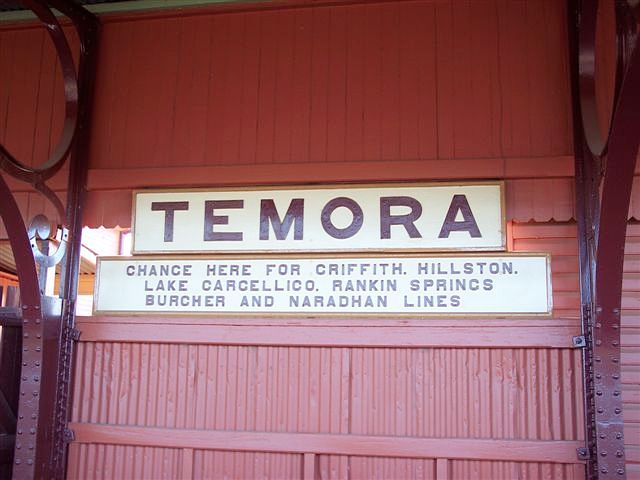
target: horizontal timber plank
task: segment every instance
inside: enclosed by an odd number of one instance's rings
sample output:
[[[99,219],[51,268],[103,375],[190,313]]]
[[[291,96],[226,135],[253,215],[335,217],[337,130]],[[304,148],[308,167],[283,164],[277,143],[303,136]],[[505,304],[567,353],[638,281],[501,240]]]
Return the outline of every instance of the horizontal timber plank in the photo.
[[[438,458],[557,463],[573,464],[582,462],[577,459],[576,450],[584,444],[579,441],[558,441],[444,438],[428,438],[327,434],[284,433],[172,429],[166,428],[76,423],[72,423],[68,426],[75,432],[75,442],[86,444],[104,444],[169,448],[188,448],[208,450],[309,453],[337,455],[395,457],[408,458]]]
[[[199,344],[236,345],[265,345],[326,346],[346,347],[357,346],[386,347],[414,347],[519,348],[571,348],[572,336],[580,335],[578,325],[547,327],[488,327],[479,323],[477,327],[430,326],[426,327],[355,327],[351,326],[337,327],[236,325],[176,324],[160,322],[143,324],[106,322],[95,323],[82,321],[77,324],[81,332],[81,341],[90,342],[104,341],[123,342]]]
[[[213,185],[210,179],[215,179],[215,185],[259,185],[297,183],[323,182],[408,181],[431,180],[455,180],[451,172],[460,172],[460,180],[472,179],[515,178],[532,176],[527,165],[535,165],[535,177],[539,177],[542,170],[547,177],[569,176],[573,174],[573,158],[568,156],[526,158],[514,164],[525,166],[524,170],[516,166],[504,172],[504,163],[514,163],[502,158],[456,159],[419,159],[411,160],[346,162],[284,163],[208,166],[117,169],[89,169],[88,190],[114,189],[148,187]],[[540,168],[541,162],[550,168]],[[456,166],[455,170],[450,167],[453,161]]]

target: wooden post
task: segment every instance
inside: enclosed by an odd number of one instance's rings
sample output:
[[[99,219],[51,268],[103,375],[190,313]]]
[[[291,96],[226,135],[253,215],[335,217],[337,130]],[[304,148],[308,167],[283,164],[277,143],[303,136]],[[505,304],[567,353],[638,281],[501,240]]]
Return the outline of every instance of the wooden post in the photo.
[[[450,477],[449,472],[449,460],[445,458],[437,458],[436,461],[436,480],[449,480]]]

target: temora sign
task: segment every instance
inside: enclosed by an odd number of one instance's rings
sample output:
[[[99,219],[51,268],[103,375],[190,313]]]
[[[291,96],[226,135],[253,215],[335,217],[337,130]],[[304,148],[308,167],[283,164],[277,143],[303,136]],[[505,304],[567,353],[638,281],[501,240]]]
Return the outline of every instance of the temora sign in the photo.
[[[134,254],[153,253],[312,252],[386,251],[500,251],[505,249],[503,183],[495,182],[476,184],[453,184],[351,185],[290,188],[140,191],[134,193]]]

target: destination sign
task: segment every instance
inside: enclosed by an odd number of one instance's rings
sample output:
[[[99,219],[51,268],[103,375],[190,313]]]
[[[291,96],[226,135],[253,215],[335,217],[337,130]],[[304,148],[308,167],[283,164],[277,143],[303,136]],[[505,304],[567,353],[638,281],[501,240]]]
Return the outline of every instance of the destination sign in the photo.
[[[552,311],[549,255],[498,254],[479,256],[408,256],[337,258],[316,257],[302,258],[188,258],[114,257],[98,258],[94,311],[101,314],[134,313],[175,314],[196,313],[221,314],[371,314],[378,315],[401,314],[417,315],[448,314],[525,315],[548,314]]]
[[[152,253],[177,253],[371,251],[444,251],[465,250],[492,251],[505,250],[505,230],[503,204],[503,183],[495,182],[478,184],[355,185],[294,188],[235,190],[191,190],[137,191],[134,196],[133,241],[133,254]]]

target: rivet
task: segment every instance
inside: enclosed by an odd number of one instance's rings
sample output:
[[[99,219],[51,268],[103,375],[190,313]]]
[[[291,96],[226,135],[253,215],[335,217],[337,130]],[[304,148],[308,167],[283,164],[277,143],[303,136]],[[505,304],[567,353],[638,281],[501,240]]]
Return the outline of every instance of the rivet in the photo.
[[[19,415],[19,419],[23,419],[23,415]]]
[[[42,323],[41,322],[40,319],[36,319],[35,323],[38,324]]]
[[[618,458],[622,458],[623,456],[623,452],[621,450],[617,450],[619,451],[616,451],[616,455]]]
[[[38,376],[34,376],[33,378],[35,382],[38,382],[39,381],[39,377]]]
[[[603,433],[602,432],[599,436],[600,439],[604,439],[606,438],[606,434]]]
[[[607,452],[605,451],[601,451],[600,455],[603,457],[606,457],[607,456]]]
[[[22,365],[24,366],[27,366],[27,363],[25,362],[24,361]]]
[[[615,330],[619,329],[619,325],[617,324],[612,324],[612,328]]]
[[[617,472],[619,475],[623,475],[624,474],[624,470],[623,468],[619,468],[618,467]]]
[[[616,373],[614,373],[613,375],[612,373],[612,378],[617,380],[618,379],[620,378],[620,375]]]
[[[597,413],[603,413],[604,411],[605,410],[601,407],[598,407],[597,411],[599,412]]]
[[[620,440],[621,438],[622,440],[622,433],[620,432],[616,432],[616,439]]]
[[[38,416],[34,413],[32,413],[31,416],[32,419],[36,419],[37,417]]]
[[[33,460],[29,459],[27,460],[27,464],[31,465],[33,464]]]
[[[24,375],[22,378],[22,381],[26,381],[27,379],[26,375],[25,377]]]
[[[614,363],[618,363],[619,361],[619,359],[617,358],[612,358],[611,362],[612,361]]]
[[[23,351],[26,352],[28,351],[28,348],[24,348]]]
[[[599,329],[600,327],[601,329],[602,324],[599,322],[598,321],[595,325],[595,327]]]
[[[599,390],[597,392],[596,390],[596,395],[601,396],[602,396],[603,392]]]
[[[36,349],[35,349],[38,353],[39,351],[40,353],[41,349],[40,347],[36,347]]]
[[[39,339],[41,339],[41,334],[37,334],[36,337]]]
[[[23,310],[27,310],[28,308],[28,306],[27,305],[23,305],[22,308]]]
[[[41,309],[40,308],[39,304],[38,306],[37,304],[34,308],[37,310]]]
[[[21,391],[21,395],[24,396],[25,394],[25,392],[23,391]]]
[[[601,357],[597,356],[594,358],[595,362],[599,362],[597,363],[601,362]]]
[[[32,393],[34,397],[38,396],[38,391],[33,391],[33,393]]]
[[[16,449],[19,449],[17,450],[21,449],[21,445],[20,443],[16,443]]]
[[[615,348],[616,347],[619,345],[619,342],[617,341],[613,341],[612,344]]]
[[[22,434],[22,430],[20,429],[18,429],[17,432],[20,436]]]
[[[29,444],[29,450],[34,450],[34,446],[33,444]]]
[[[602,340],[598,339],[599,340],[596,340],[595,344],[599,346],[600,345],[602,344]]]
[[[28,333],[24,333],[23,336],[24,338],[28,338],[29,336],[29,334]]]
[[[596,307],[596,311],[597,313],[601,313],[603,311],[602,307],[598,307],[600,306]]]
[[[603,376],[599,373],[598,372],[595,376],[597,379],[601,379],[602,377]]]
[[[613,392],[613,396],[618,396],[620,395],[620,391],[616,390]]]
[[[600,473],[607,474],[608,472],[608,471],[606,467],[602,467],[600,471],[602,472]]]
[[[35,366],[40,366],[40,362],[39,361],[35,361]]]
[[[33,428],[30,429],[30,434],[35,434],[35,429]]]
[[[620,414],[621,413],[621,409],[619,408],[615,408],[614,411],[616,414]]]
[[[20,459],[16,459],[15,462],[18,466],[19,465],[21,464],[21,460]]]

